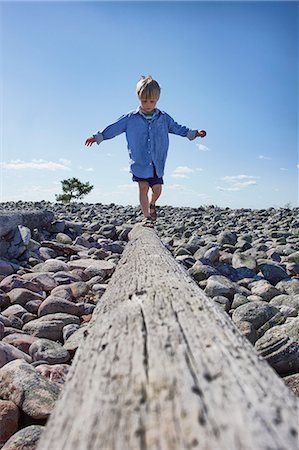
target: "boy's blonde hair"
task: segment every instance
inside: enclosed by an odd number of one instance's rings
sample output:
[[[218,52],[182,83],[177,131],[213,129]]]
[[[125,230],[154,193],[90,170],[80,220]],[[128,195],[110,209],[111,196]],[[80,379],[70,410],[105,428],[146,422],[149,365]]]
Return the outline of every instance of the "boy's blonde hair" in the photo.
[[[159,99],[160,95],[161,89],[157,81],[155,81],[150,75],[148,76],[142,76],[140,80],[138,82],[136,86],[136,92],[139,99]]]

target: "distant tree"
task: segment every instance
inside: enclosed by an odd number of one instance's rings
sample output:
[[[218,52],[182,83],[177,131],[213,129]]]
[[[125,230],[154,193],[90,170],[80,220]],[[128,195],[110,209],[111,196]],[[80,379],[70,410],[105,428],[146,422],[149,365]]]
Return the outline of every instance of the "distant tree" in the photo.
[[[81,199],[86,195],[92,190],[94,186],[90,185],[90,182],[83,183],[77,178],[73,177],[66,180],[61,181],[63,193],[59,195],[55,194],[56,201],[66,203],[70,203],[73,199],[76,200]]]

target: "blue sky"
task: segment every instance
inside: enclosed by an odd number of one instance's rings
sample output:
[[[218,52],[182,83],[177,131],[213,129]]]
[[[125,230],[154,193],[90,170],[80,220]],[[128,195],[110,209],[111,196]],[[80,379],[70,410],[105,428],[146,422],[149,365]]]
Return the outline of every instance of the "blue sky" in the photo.
[[[61,180],[75,176],[94,185],[94,189],[83,201],[138,205],[137,185],[130,180],[125,135],[89,148],[84,147],[85,139],[138,106],[134,87],[141,75],[151,74],[161,84],[162,92],[158,107],[168,112],[176,121],[193,129],[207,129],[208,137],[191,142],[178,136],[170,136],[170,148],[164,179],[165,183],[160,205],[185,206],[215,205],[234,208],[264,208],[298,204],[298,2],[170,2],[5,2],[1,2],[1,118],[2,132],[0,169],[1,177],[0,200],[55,200],[55,194],[61,193]]]

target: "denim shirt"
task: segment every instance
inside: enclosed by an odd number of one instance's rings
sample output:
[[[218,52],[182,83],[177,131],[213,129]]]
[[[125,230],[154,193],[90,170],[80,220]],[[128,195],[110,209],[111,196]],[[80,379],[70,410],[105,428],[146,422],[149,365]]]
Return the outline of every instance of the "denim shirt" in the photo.
[[[125,132],[130,160],[130,170],[133,175],[142,178],[148,178],[153,177],[155,165],[157,177],[163,177],[169,144],[169,133],[186,137],[190,140],[195,139],[198,130],[192,130],[175,122],[174,119],[165,112],[156,109],[151,121],[150,122],[140,113],[138,109],[130,112],[122,116],[114,123],[106,127],[103,131],[93,135],[98,145],[104,140],[110,139]]]

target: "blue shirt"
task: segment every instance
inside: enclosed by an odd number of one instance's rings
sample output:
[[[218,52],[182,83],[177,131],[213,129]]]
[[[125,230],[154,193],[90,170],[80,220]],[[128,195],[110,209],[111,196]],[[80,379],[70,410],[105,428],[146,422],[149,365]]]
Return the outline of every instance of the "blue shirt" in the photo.
[[[156,109],[151,121],[150,122],[140,113],[138,109],[130,112],[122,116],[114,123],[106,127],[103,131],[93,135],[98,145],[104,140],[110,139],[125,132],[126,134],[127,144],[130,160],[130,169],[132,174],[141,178],[148,178],[153,177],[153,163],[156,169],[157,177],[163,177],[169,144],[169,133],[186,137],[190,140],[195,139],[198,130],[192,130],[175,122],[174,119],[165,112]]]

